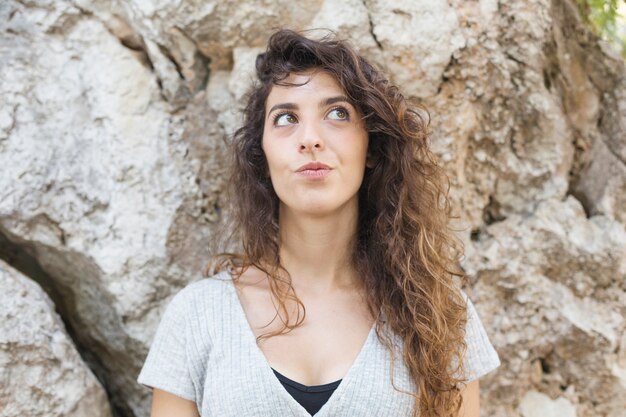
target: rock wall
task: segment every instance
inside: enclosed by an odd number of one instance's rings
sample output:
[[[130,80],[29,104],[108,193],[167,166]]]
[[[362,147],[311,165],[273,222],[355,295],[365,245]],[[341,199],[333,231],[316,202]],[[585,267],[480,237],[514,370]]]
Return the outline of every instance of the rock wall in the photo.
[[[466,244],[465,270],[472,276],[470,293],[504,365],[481,381],[483,416],[520,417],[542,416],[625,417],[626,403],[626,71],[623,60],[583,27],[573,0],[494,1],[400,1],[364,0],[295,2],[283,0],[253,2],[101,0],[7,0],[0,5],[0,256],[44,287],[51,296],[85,362],[103,384],[116,417],[148,416],[150,391],[134,383],[164,306],[177,289],[198,278],[212,239],[224,217],[224,140],[239,124],[242,99],[253,76],[252,63],[274,27],[287,26],[295,29],[330,28],[349,40],[411,97],[427,105],[432,117],[432,145],[450,173],[460,235]],[[15,289],[0,294],[2,307],[14,298]],[[20,348],[11,345],[10,354],[20,356]],[[2,284],[16,289],[20,284],[12,280]]]
[[[81,358],[72,341],[65,331],[63,323],[54,310],[54,304],[39,286],[34,282],[16,271],[4,262],[0,260],[0,291],[4,300],[0,305],[0,415],[7,417],[47,417],[51,416],[84,417],[111,417],[111,412],[105,391]]]

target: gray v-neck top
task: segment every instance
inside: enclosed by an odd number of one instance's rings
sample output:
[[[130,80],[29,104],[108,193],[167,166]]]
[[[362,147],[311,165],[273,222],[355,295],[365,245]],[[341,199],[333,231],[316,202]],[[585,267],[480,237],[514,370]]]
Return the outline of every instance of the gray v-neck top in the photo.
[[[138,379],[140,384],[161,389],[196,403],[201,417],[251,416],[258,417],[292,416],[299,417],[310,417],[309,413],[283,388],[256,342],[233,283],[227,271],[212,277],[191,283],[177,293],[167,306]],[[414,402],[413,397],[400,391],[412,392],[416,389],[402,360],[401,349],[395,356],[393,375],[396,390],[391,382],[391,354],[377,338],[374,324],[356,358],[334,393],[315,416],[320,417],[411,416]],[[500,361],[469,298],[463,293],[467,300],[468,318],[466,333],[467,350],[464,360],[466,375],[470,381],[480,377],[498,367]],[[401,346],[400,339],[392,335],[397,350]]]

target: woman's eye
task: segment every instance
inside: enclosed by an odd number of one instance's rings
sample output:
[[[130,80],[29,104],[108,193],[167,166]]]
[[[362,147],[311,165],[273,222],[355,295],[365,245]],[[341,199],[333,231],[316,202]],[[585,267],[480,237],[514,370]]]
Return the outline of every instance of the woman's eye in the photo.
[[[297,123],[297,119],[296,118],[293,114],[288,113],[284,113],[276,116],[274,120],[274,125],[279,126],[286,126],[288,125]]]
[[[349,119],[349,114],[347,110],[343,108],[336,108],[332,110],[328,113],[328,118],[334,120],[345,120]]]

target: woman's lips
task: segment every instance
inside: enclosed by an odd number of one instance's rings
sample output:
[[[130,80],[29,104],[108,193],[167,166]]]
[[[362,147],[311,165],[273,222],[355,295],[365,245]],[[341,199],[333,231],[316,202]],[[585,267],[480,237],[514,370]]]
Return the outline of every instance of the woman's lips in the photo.
[[[312,170],[309,169],[305,170],[299,171],[296,173],[300,176],[310,179],[323,179],[327,177],[330,173],[332,171],[329,169],[324,169]]]
[[[316,180],[317,179],[323,179],[327,177],[330,173],[331,169],[328,165],[318,162],[312,162],[304,165],[299,168],[296,172],[297,175],[310,179]]]
[[[303,165],[297,169],[297,172],[308,170],[319,170],[324,169],[329,170],[330,168],[329,166],[323,163],[319,162],[310,162]]]

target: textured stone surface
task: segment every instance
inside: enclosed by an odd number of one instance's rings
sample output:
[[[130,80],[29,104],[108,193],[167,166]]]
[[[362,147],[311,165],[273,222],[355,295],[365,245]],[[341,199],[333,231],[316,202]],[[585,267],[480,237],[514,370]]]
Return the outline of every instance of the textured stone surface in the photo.
[[[489,377],[483,387],[485,414],[491,416],[514,416],[518,405],[523,415],[528,399],[522,401],[527,391],[537,389],[554,399],[562,397],[576,406],[578,416],[621,416],[626,407],[624,372],[626,368],[624,338],[626,323],[626,233],[622,224],[605,216],[586,217],[580,202],[570,196],[564,201],[551,200],[540,203],[531,216],[514,215],[485,229],[468,247],[465,269],[473,275],[472,299],[476,300],[481,317],[488,323],[487,329],[504,361],[504,368]]]
[[[207,228],[215,214],[216,185],[220,163],[217,153],[202,149],[220,147],[209,140],[210,128],[192,137],[190,133],[208,125],[201,105],[173,114],[179,103],[171,106],[164,100],[155,75],[98,20],[64,3],[27,7],[17,3],[2,6],[6,12],[0,61],[1,109],[9,109],[10,126],[0,144],[0,229],[15,245],[22,246],[55,281],[74,327],[81,329],[79,344],[90,351],[95,371],[108,382],[107,386],[118,408],[137,415],[149,405],[146,391],[134,382],[159,315],[154,306],[174,289],[194,276],[206,257]],[[210,165],[212,175],[204,174],[207,165],[198,158],[203,152],[211,155],[203,159]],[[190,248],[197,233],[203,241]],[[193,217],[193,232],[184,229]]]
[[[552,399],[544,394],[534,391],[529,391],[524,397],[520,406],[522,417],[532,417],[540,415],[546,417],[576,417],[576,410],[570,402],[563,398],[559,398],[553,401]]]
[[[432,115],[432,145],[450,174],[458,229],[467,251],[463,266],[471,277],[471,294],[504,365],[482,382],[484,416],[528,417],[539,407],[579,417],[624,417],[626,390],[626,298],[626,71],[623,61],[581,25],[573,0],[388,2],[378,0],[222,2],[112,0],[26,1],[9,0],[0,4],[0,257],[14,252],[39,265],[46,282],[85,360],[106,386],[117,417],[148,416],[149,391],[134,383],[163,308],[170,296],[188,282],[199,278],[219,223],[228,216],[222,193],[225,179],[224,139],[239,126],[245,93],[253,76],[253,63],[274,27],[333,29],[402,86],[406,95],[425,104]]]
[[[111,413],[105,391],[81,358],[72,341],[66,332],[60,317],[56,314],[54,304],[37,284],[21,274],[0,260],[0,416],[9,417],[110,417]]]
[[[454,51],[464,46],[465,40],[458,30],[458,18],[454,10],[446,0],[429,1],[425,0],[398,2],[390,2],[382,0],[367,0],[365,3],[369,10],[373,33],[381,48],[388,70],[394,75],[393,80],[409,95],[420,97],[429,97],[437,92],[444,71],[451,59]]]

